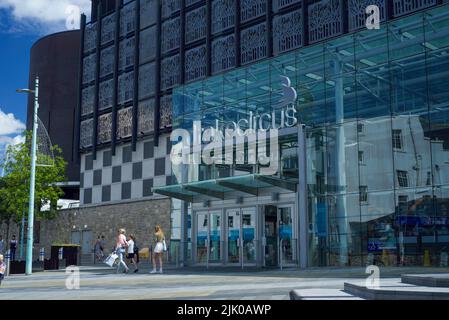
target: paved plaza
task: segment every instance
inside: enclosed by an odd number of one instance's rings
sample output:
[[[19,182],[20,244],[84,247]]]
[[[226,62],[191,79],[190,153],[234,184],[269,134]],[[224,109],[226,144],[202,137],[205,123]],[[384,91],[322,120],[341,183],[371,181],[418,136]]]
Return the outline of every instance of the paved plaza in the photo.
[[[336,299],[344,299],[348,297],[340,291],[344,288],[344,282],[351,281],[363,281],[367,276],[364,268],[338,269],[331,268],[303,270],[250,270],[244,271],[224,269],[211,270],[193,269],[167,269],[164,274],[153,275],[148,273],[148,268],[137,274],[114,274],[112,270],[101,267],[80,267],[80,290],[70,290],[66,288],[67,275],[64,270],[33,273],[33,276],[16,275],[8,277],[2,284],[0,291],[0,300],[32,300],[36,299],[55,300],[108,300],[112,299],[127,300],[166,299],[208,300],[289,300],[289,292],[295,289],[308,290],[312,293],[318,291]],[[448,272],[448,269],[396,268],[381,269],[381,279],[398,280],[401,273],[425,273]]]

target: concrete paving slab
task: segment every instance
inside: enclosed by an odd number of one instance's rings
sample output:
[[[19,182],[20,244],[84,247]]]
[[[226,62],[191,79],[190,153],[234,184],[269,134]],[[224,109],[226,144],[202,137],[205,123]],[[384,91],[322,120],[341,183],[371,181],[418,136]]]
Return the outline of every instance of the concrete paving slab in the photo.
[[[303,289],[301,290],[294,290],[290,292],[290,299],[293,300],[363,300],[362,298],[354,296],[339,289]]]

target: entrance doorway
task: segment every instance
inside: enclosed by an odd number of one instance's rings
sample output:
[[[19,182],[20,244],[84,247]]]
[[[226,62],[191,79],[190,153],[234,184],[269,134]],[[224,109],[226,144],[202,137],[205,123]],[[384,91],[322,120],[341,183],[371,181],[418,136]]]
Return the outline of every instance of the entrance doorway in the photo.
[[[256,207],[248,207],[246,208],[235,208],[222,210],[200,211],[195,213],[195,253],[195,262],[198,264],[227,264],[237,266],[253,266],[257,264],[260,254],[258,251],[260,244],[258,240],[257,218],[258,218]]]
[[[277,206],[271,205],[264,206],[264,242],[265,264],[266,267],[280,267],[288,265],[292,265],[295,263],[296,251],[296,240],[293,238],[295,233],[293,219],[293,205],[287,205]]]
[[[92,251],[92,231],[82,231],[82,254],[85,255],[90,254]]]
[[[72,231],[71,234],[71,242],[72,244],[76,244],[80,245],[81,243],[81,233],[78,231]]]
[[[246,265],[255,265],[257,261],[257,231],[256,233],[257,216],[255,207],[251,207],[249,208],[239,208],[226,210],[227,232],[227,263],[233,264]]]
[[[218,263],[222,261],[221,230],[221,211],[211,211],[209,212],[201,212],[197,214],[196,226],[197,230],[196,239],[196,263]]]

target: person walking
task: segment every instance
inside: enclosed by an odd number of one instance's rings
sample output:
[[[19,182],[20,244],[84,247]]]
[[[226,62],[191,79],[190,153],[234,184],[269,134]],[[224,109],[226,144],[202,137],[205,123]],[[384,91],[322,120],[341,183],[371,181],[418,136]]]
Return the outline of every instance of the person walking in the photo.
[[[101,250],[103,254],[104,256],[105,254],[105,249],[106,245],[105,236],[103,235],[102,234],[100,243],[101,247]]]
[[[15,261],[15,257],[17,246],[17,244],[16,235],[13,235],[11,240],[10,243],[10,257],[11,261]]]
[[[156,246],[155,244],[152,260],[153,266],[153,270],[149,273],[153,274],[157,273],[157,267],[156,260],[159,260],[160,270],[159,268],[159,273],[163,274],[163,264],[162,259],[163,251],[167,250],[166,249],[165,246],[165,237],[164,233],[162,229],[158,224],[155,228],[155,235],[154,233],[155,238]]]
[[[94,247],[94,251],[95,257],[97,261],[102,261],[104,259],[104,255],[102,246],[101,245],[101,240],[99,235],[95,243]]]
[[[128,243],[126,239],[125,233],[126,233],[125,229],[122,228],[118,230],[118,232],[115,250],[117,255],[119,256],[119,262],[117,266],[117,273],[119,273],[121,265],[122,266],[123,265],[125,269],[123,273],[128,273],[129,269],[124,260],[124,256],[126,252],[126,248],[128,247]]]
[[[2,235],[0,235],[0,254],[3,254],[4,250],[4,241]]]
[[[138,266],[136,261],[135,248],[136,250],[135,237],[131,234],[129,234],[127,242],[128,242],[127,255],[127,259],[134,265],[135,269],[134,273],[137,273],[138,271]]]
[[[0,287],[1,285],[1,284],[4,278],[4,274],[6,273],[6,265],[4,263],[4,257],[1,253],[0,256]]]

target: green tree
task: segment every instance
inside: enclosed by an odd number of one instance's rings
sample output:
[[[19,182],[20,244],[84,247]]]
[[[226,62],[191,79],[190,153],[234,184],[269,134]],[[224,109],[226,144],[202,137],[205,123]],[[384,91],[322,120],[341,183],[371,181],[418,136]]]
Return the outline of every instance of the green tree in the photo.
[[[29,183],[31,171],[31,132],[25,132],[26,137],[25,142],[13,146],[9,146],[6,151],[9,161],[1,165],[5,170],[5,177],[1,179],[0,198],[0,218],[5,220],[12,219],[16,222],[21,221],[23,212],[27,212],[29,200],[29,196],[30,188]],[[67,164],[63,158],[61,149],[57,146],[53,146],[48,154],[37,151],[37,163],[35,181],[35,201],[34,206],[36,219],[40,220],[51,219],[55,217],[57,213],[57,202],[64,193],[57,183],[66,181],[65,173]],[[42,211],[41,208],[47,203],[51,204],[49,211]],[[45,164],[44,166],[38,164]]]
[[[6,203],[2,196],[1,190],[2,190],[7,187],[6,186],[6,181],[4,178],[0,178],[0,224],[1,226],[4,222],[5,223],[7,227],[6,232],[5,236],[4,234],[3,236],[5,240],[9,239],[9,231],[10,223],[13,217],[13,213],[9,211],[6,205]]]

